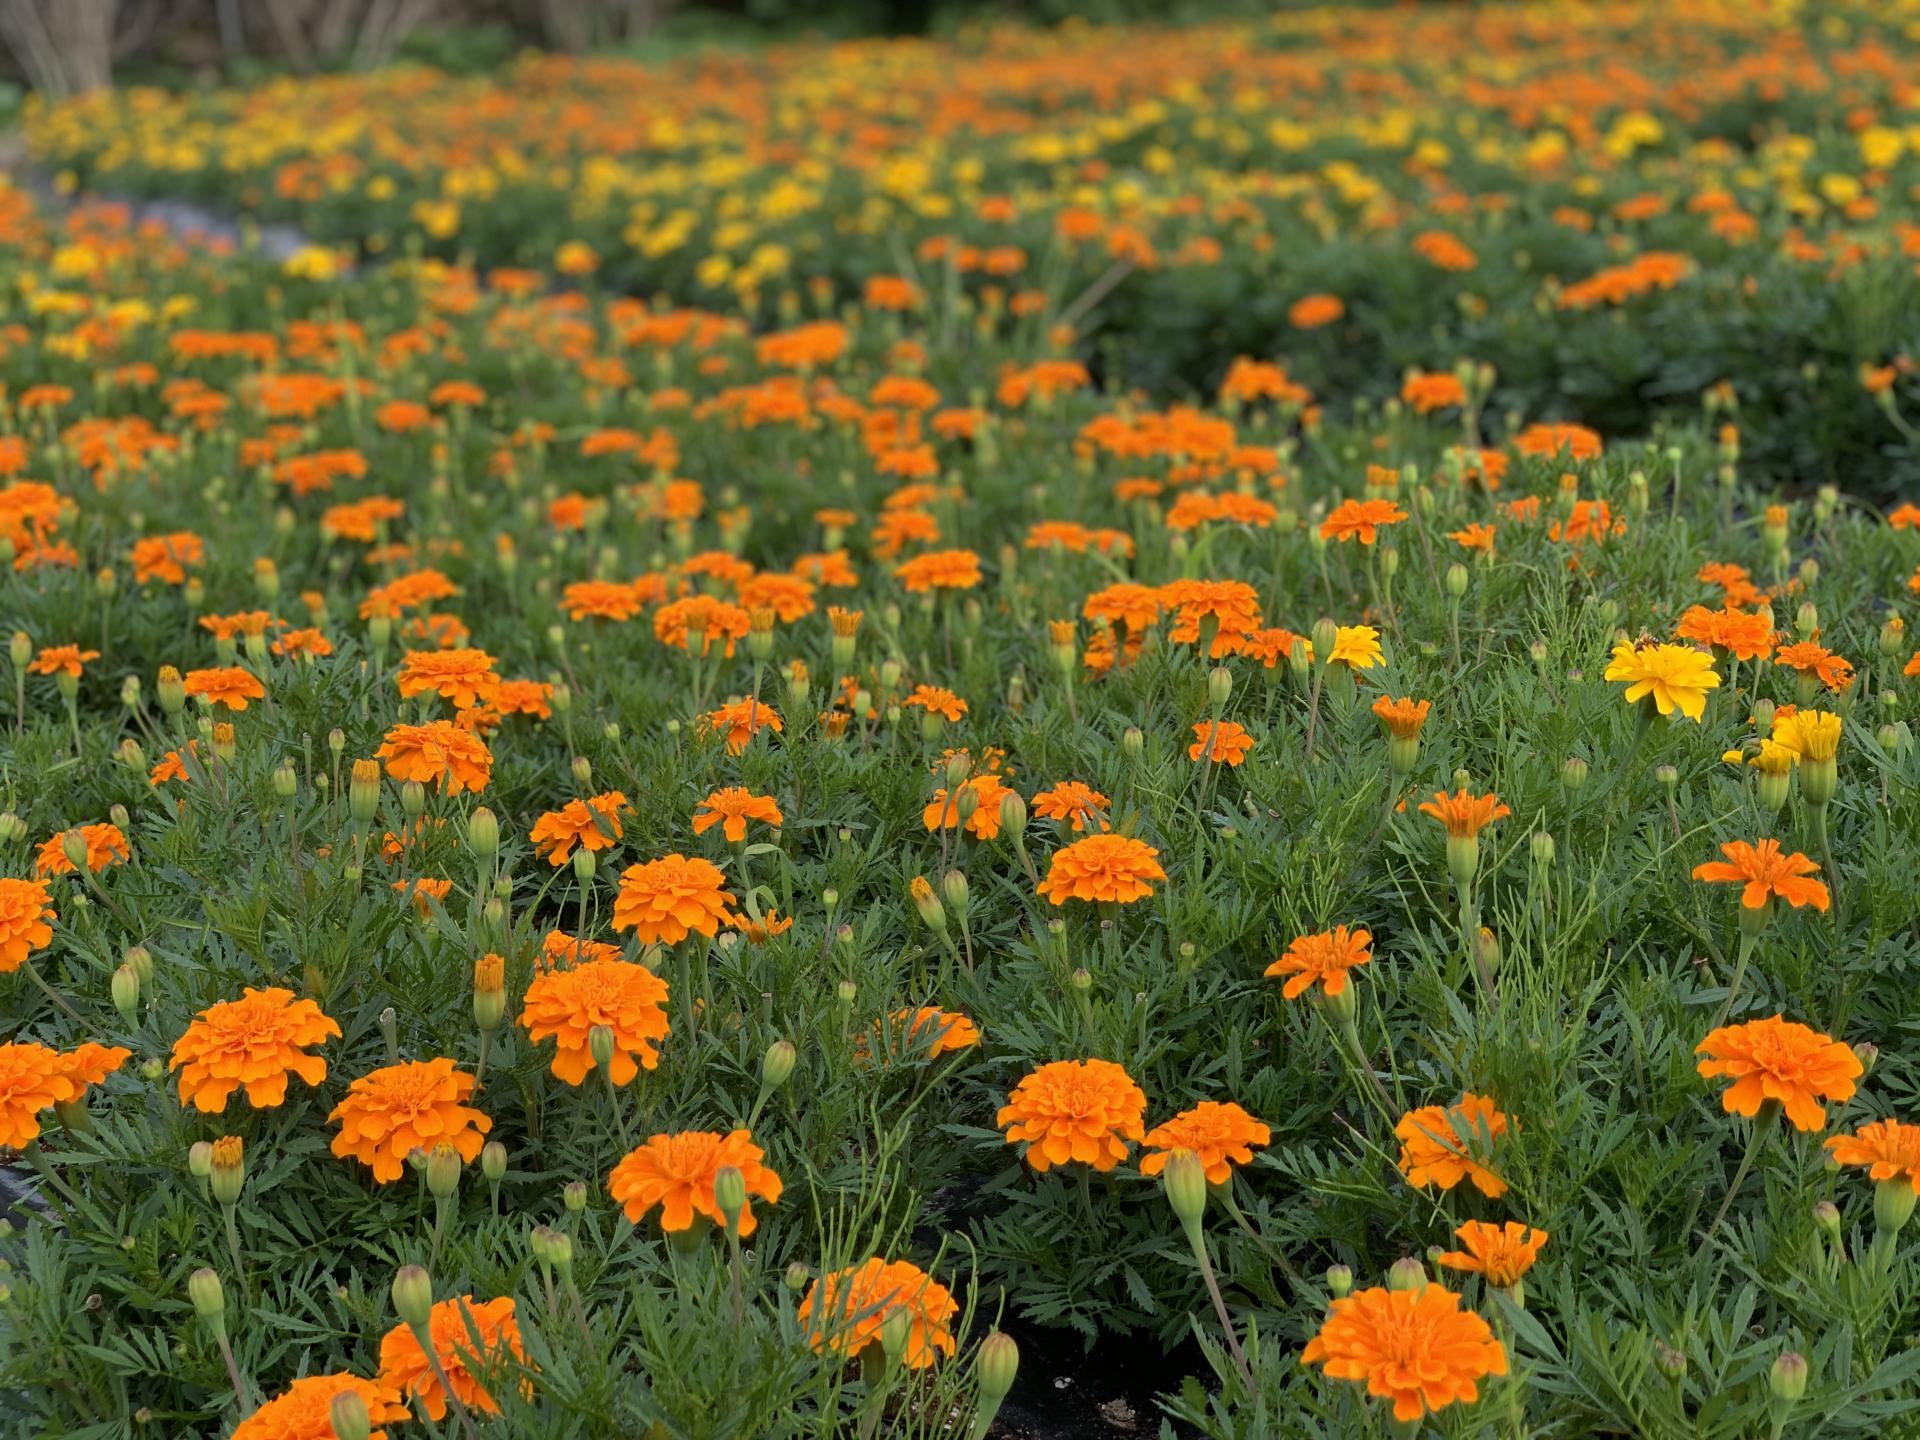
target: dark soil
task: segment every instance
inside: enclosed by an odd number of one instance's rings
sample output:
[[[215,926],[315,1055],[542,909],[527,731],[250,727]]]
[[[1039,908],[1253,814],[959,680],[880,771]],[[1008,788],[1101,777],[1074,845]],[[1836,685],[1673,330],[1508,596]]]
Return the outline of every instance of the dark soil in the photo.
[[[1206,1368],[1198,1350],[1190,1343],[1168,1352],[1150,1337],[1104,1338],[1090,1352],[1073,1332],[1013,1329],[1021,1354],[1018,1378],[991,1431],[992,1440],[1150,1440],[1159,1435],[1164,1416],[1155,1403],[1155,1395],[1176,1390],[1184,1376]]]

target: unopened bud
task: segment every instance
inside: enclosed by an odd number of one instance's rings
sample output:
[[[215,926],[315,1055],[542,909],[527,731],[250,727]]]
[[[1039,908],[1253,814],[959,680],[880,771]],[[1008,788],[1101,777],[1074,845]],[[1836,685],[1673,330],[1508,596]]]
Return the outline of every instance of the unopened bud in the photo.
[[[432,1307],[432,1283],[428,1272],[419,1265],[407,1265],[397,1271],[392,1282],[391,1296],[394,1309],[399,1318],[411,1330],[420,1331],[429,1325]]]
[[[1783,1403],[1792,1404],[1802,1399],[1806,1392],[1808,1381],[1808,1363],[1799,1352],[1788,1350],[1777,1357],[1769,1371],[1769,1387],[1774,1397]]]
[[[763,1057],[761,1068],[761,1085],[763,1090],[772,1091],[785,1084],[792,1074],[797,1061],[797,1049],[789,1040],[779,1039],[770,1044]]]

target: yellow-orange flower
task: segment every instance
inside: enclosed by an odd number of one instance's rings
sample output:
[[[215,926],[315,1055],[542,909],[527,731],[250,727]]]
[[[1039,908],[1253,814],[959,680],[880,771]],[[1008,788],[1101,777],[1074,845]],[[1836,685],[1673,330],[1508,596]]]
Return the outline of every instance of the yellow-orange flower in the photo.
[[[40,1132],[39,1114],[60,1102],[76,1099],[82,1088],[71,1074],[61,1054],[35,1042],[0,1043],[0,1148],[20,1148],[37,1138]]]
[[[335,1396],[351,1392],[360,1398],[374,1427],[368,1434],[368,1440],[389,1440],[383,1424],[410,1418],[407,1409],[399,1403],[399,1391],[392,1386],[344,1372],[306,1376],[292,1381],[285,1391],[263,1403],[234,1429],[229,1440],[336,1440],[330,1410]]]
[[[623,872],[614,904],[612,923],[614,930],[634,929],[643,944],[677,944],[694,931],[711,938],[729,917],[729,907],[738,903],[735,896],[726,888],[724,872],[707,860],[675,853],[652,862],[630,866]]]
[[[621,813],[628,804],[623,792],[614,791],[570,801],[559,810],[545,813],[537,820],[530,833],[530,839],[537,853],[544,853],[551,865],[557,867],[567,863],[576,845],[592,853],[609,848],[623,836]]]
[[[377,755],[386,762],[387,774],[402,782],[417,781],[426,785],[438,784],[447,796],[484,789],[489,780],[493,757],[485,743],[478,736],[448,721],[438,720],[419,725],[397,725],[388,731]]]
[[[909,592],[928,593],[943,589],[952,590],[969,589],[981,583],[980,557],[972,550],[956,549],[928,552],[905,562],[895,568],[895,575]]]
[[[237,666],[191,670],[184,676],[183,687],[187,696],[201,698],[211,705],[222,705],[234,711],[244,711],[252,700],[263,699],[267,693],[261,681],[245,668]]]
[[[655,1135],[625,1156],[609,1175],[609,1191],[630,1222],[636,1222],[658,1205],[662,1230],[675,1233],[693,1227],[697,1215],[723,1228],[726,1220],[714,1197],[715,1174],[724,1167],[739,1169],[749,1198],[741,1211],[738,1234],[745,1238],[757,1228],[750,1197],[758,1196],[770,1204],[779,1202],[783,1188],[781,1176],[761,1163],[765,1155],[746,1129],[735,1129],[724,1136],[715,1132],[695,1131]]]
[[[1425,1106],[1402,1117],[1394,1129],[1401,1146],[1398,1162],[1410,1185],[1421,1187],[1431,1184],[1448,1191],[1465,1179],[1490,1198],[1497,1198],[1508,1189],[1506,1182],[1487,1165],[1495,1141],[1507,1132],[1510,1122],[1491,1099],[1467,1091],[1454,1107]]]
[[[658,1067],[657,1041],[666,1038],[670,1028],[664,1007],[669,991],[667,983],[642,964],[614,959],[599,959],[536,975],[526,994],[518,1021],[535,1044],[552,1036],[558,1044],[551,1068],[554,1074],[568,1084],[581,1085],[595,1068],[589,1045],[590,1032],[601,1025],[612,1031],[614,1050],[609,1075],[615,1085],[624,1085],[634,1079],[640,1065],[650,1070]]]
[[[77,680],[82,674],[86,663],[99,658],[99,652],[81,649],[78,645],[69,644],[41,649],[27,668],[30,673],[45,675],[65,674]]]
[[[1187,1149],[1198,1156],[1209,1184],[1224,1184],[1231,1178],[1233,1165],[1250,1163],[1253,1147],[1267,1145],[1271,1137],[1270,1129],[1234,1102],[1204,1101],[1153,1128],[1143,1137],[1143,1147],[1151,1153],[1143,1154],[1138,1169],[1146,1176],[1161,1174],[1172,1152]]]
[[[1699,722],[1703,718],[1707,693],[1721,684],[1710,655],[1689,645],[1653,644],[1636,645],[1624,641],[1614,647],[1604,678],[1610,681],[1624,681],[1628,685],[1623,698],[1630,704],[1650,696],[1659,714],[1670,715],[1677,709],[1688,718]]]
[[[1441,822],[1446,828],[1450,837],[1468,839],[1476,837],[1488,825],[1511,814],[1510,809],[1492,793],[1475,797],[1463,788],[1456,793],[1436,792],[1434,799],[1418,806],[1418,811]]]
[[[1435,1257],[1438,1263],[1451,1269],[1482,1274],[1490,1286],[1508,1290],[1523,1277],[1549,1239],[1547,1232],[1509,1221],[1501,1225],[1471,1220],[1457,1227],[1455,1233],[1464,1250],[1444,1252]]]
[[[342,1127],[330,1146],[335,1156],[355,1159],[369,1166],[377,1182],[386,1183],[402,1179],[408,1155],[415,1150],[429,1151],[439,1142],[451,1143],[464,1163],[476,1159],[493,1124],[488,1116],[464,1103],[474,1092],[475,1078],[459,1070],[450,1058],[387,1065],[351,1082],[347,1095],[327,1117]]]
[[[1254,738],[1234,721],[1200,721],[1192,727],[1197,738],[1188,750],[1189,758],[1198,762],[1204,755],[1208,760],[1233,768],[1241,764],[1254,745]]]
[[[1843,1102],[1853,1097],[1856,1079],[1863,1073],[1862,1063],[1849,1046],[1797,1022],[1788,1022],[1781,1015],[1714,1029],[1696,1048],[1696,1053],[1706,1056],[1696,1067],[1702,1077],[1727,1077],[1735,1081],[1721,1096],[1725,1112],[1751,1117],[1768,1101],[1777,1102],[1798,1130],[1815,1131],[1825,1127],[1825,1111],[1820,1100]]]
[[[343,1033],[340,1026],[311,999],[298,998],[283,988],[255,989],[247,986],[241,999],[217,1003],[201,1011],[173,1046],[169,1069],[179,1071],[180,1102],[204,1113],[223,1113],[233,1091],[244,1088],[248,1103],[256,1108],[273,1108],[284,1103],[290,1074],[312,1087],[324,1081],[328,1068],[324,1060],[305,1051]]]
[[[56,918],[44,881],[0,877],[0,974],[16,971],[37,950],[51,943],[52,931],[48,922]]]
[[[1908,1184],[1920,1189],[1920,1126],[1886,1118],[1862,1124],[1853,1135],[1834,1136],[1824,1141],[1824,1147],[1831,1155],[1834,1163],[1847,1166],[1866,1166],[1873,1181],[1885,1181],[1904,1178]]]
[[[496,662],[486,651],[465,648],[409,652],[404,656],[396,678],[400,694],[408,698],[424,693],[435,693],[452,702],[457,708],[466,709],[491,699],[498,691],[501,681],[494,668]]]
[[[77,827],[86,845],[86,862],[88,870],[97,873],[111,865],[124,862],[130,858],[130,847],[124,833],[112,823],[100,822]],[[41,876],[71,874],[76,869],[65,853],[65,842],[69,831],[55,834],[43,843],[36,856],[35,873]]]
[[[1408,518],[1407,514],[1391,501],[1381,499],[1345,500],[1330,513],[1320,526],[1319,533],[1323,539],[1343,542],[1357,539],[1363,545],[1374,545],[1379,528],[1399,523]]]
[[[1056,1061],[1040,1066],[1020,1081],[996,1116],[996,1125],[1007,1132],[1007,1143],[1026,1146],[1024,1157],[1037,1173],[1068,1162],[1088,1163],[1097,1171],[1109,1171],[1127,1157],[1128,1141],[1142,1140],[1146,1096],[1121,1065],[1101,1059]]]
[[[1130,903],[1153,893],[1152,881],[1167,878],[1157,860],[1158,850],[1135,838],[1116,834],[1095,834],[1064,847],[1052,854],[1047,875],[1038,886],[1038,893],[1055,905],[1063,905],[1070,899],[1109,903]]]
[[[1375,668],[1385,663],[1378,632],[1374,627],[1366,625],[1336,627],[1335,641],[1327,658],[1327,664],[1344,664],[1351,670],[1365,670]]]
[[[1348,985],[1348,971],[1371,961],[1371,933],[1365,928],[1353,930],[1343,924],[1330,931],[1296,937],[1283,955],[1273,961],[1262,973],[1271,978],[1288,977],[1283,986],[1283,996],[1288,999],[1296,998],[1316,983],[1321,984],[1326,995],[1339,996]]]
[[[881,1341],[881,1331],[892,1314],[904,1310],[911,1319],[900,1361],[910,1369],[927,1368],[942,1354],[952,1356],[956,1347],[950,1328],[960,1309],[948,1290],[909,1261],[888,1262],[874,1256],[858,1266],[829,1273],[817,1279],[800,1304],[796,1315],[815,1352],[831,1351],[851,1359]]]
[[[749,820],[759,820],[778,828],[783,822],[783,815],[773,797],[756,795],[744,787],[734,786],[714,790],[697,807],[692,817],[692,829],[699,836],[717,825],[722,825],[724,838],[731,844],[744,841]]]
[[[1427,700],[1414,701],[1409,697],[1395,700],[1383,695],[1372,702],[1371,711],[1386,727],[1390,735],[1397,739],[1416,738],[1425,724],[1431,709],[1431,702]]]
[[[1395,1420],[1412,1423],[1455,1402],[1471,1402],[1478,1398],[1478,1382],[1489,1375],[1502,1376],[1509,1372],[1505,1349],[1481,1316],[1460,1309],[1460,1296],[1434,1283],[1416,1289],[1398,1290],[1376,1287],[1333,1301],[1324,1323],[1302,1352],[1302,1363],[1322,1365],[1329,1378],[1365,1382],[1369,1395],[1392,1401]]]
[[[1829,907],[1830,899],[1826,885],[1810,877],[1820,869],[1817,863],[1801,853],[1784,854],[1778,840],[1769,838],[1754,844],[1738,840],[1725,843],[1720,847],[1727,860],[1704,862],[1693,869],[1692,877],[1712,883],[1742,884],[1742,907],[1757,910],[1767,907],[1776,896],[1796,909],[1810,904],[1824,913]]]
[[[435,1355],[454,1395],[469,1409],[496,1414],[500,1407],[477,1376],[524,1361],[523,1345],[514,1313],[515,1302],[510,1296],[479,1303],[470,1295],[434,1303],[426,1330]],[[411,1397],[433,1421],[444,1420],[448,1408],[446,1395],[423,1348],[403,1322],[393,1327],[381,1340],[379,1385]]]

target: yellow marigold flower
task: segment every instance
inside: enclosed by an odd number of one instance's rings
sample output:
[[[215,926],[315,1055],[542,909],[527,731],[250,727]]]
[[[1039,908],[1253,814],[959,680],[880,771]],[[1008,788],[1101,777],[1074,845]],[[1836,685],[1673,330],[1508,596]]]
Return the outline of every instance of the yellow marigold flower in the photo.
[[[1660,715],[1670,715],[1677,709],[1688,718],[1699,722],[1703,717],[1707,693],[1721,684],[1710,655],[1691,646],[1666,644],[1639,645],[1625,642],[1615,646],[1604,679],[1626,682],[1625,700],[1632,704],[1650,696]]]

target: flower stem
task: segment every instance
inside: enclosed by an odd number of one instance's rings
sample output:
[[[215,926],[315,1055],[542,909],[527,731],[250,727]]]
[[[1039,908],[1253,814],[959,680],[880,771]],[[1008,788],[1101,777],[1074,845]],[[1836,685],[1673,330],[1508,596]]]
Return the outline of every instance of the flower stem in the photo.
[[[1726,1215],[1735,1196],[1741,1188],[1757,1155],[1775,1126],[1780,1108],[1777,1102],[1765,1100],[1755,1118],[1748,1147],[1724,1198],[1705,1234],[1705,1238],[1711,1238]]]

